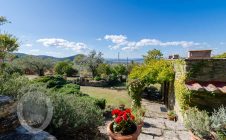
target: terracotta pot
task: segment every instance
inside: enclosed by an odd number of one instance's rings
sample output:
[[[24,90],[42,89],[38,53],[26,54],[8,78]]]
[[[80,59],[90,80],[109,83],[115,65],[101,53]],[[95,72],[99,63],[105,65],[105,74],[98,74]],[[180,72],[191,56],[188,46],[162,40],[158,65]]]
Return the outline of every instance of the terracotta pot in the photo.
[[[176,116],[173,116],[167,115],[167,118],[172,121],[175,121],[176,120]]]
[[[204,138],[204,139],[213,140],[217,140],[217,138],[216,133],[212,132],[210,132],[211,135]],[[193,132],[189,130],[190,136],[191,136],[191,140],[203,140],[201,138],[197,136],[193,133],[191,133]]]
[[[137,125],[137,129],[133,134],[129,135],[123,135],[115,133],[111,130],[113,123],[112,121],[107,127],[107,132],[109,136],[109,139],[112,140],[137,140],[137,139],[141,132],[142,126],[144,125],[143,121],[141,124]]]
[[[192,131],[189,131],[191,138],[191,140],[202,140],[200,138],[192,133]]]

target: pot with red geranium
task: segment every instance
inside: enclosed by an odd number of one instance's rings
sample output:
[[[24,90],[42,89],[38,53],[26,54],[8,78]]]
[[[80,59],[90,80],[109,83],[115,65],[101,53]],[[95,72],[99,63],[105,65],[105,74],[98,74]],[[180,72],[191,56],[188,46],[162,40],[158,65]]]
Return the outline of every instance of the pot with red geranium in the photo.
[[[113,114],[114,121],[109,124],[107,130],[110,140],[137,140],[138,137],[141,131],[142,125],[144,124],[136,125],[135,120],[135,118],[131,111],[131,109],[127,109],[123,110],[116,109],[112,111],[112,116]]]

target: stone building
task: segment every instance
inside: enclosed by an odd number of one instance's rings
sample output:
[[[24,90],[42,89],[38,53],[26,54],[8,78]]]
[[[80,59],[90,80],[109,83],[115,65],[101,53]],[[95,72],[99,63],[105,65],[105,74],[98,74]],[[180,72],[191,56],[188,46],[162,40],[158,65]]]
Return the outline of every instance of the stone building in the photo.
[[[213,59],[209,56],[211,56],[210,51],[204,50],[205,51],[198,50],[196,56],[196,51],[190,51],[191,55],[186,59],[182,60],[181,59],[179,63],[175,61],[174,65],[175,73],[175,81],[179,80],[182,76],[186,76],[186,77],[183,84],[188,90],[193,92],[194,93],[190,99],[190,105],[192,106],[196,106],[200,108],[211,109],[216,108],[222,105],[226,106],[226,59]],[[175,99],[175,88],[178,88],[174,85],[174,81],[169,84],[169,92],[167,96],[167,104],[168,108],[173,109],[178,108],[178,105],[176,100]]]
[[[211,57],[211,51],[213,50],[192,50],[188,52],[188,59],[210,59]]]

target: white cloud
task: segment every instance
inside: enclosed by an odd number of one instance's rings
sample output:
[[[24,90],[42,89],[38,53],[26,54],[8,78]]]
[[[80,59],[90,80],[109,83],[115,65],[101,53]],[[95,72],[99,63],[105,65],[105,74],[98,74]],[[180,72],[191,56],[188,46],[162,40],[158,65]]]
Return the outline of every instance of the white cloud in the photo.
[[[102,40],[102,38],[98,38],[95,40],[100,41]]]
[[[226,43],[224,42],[220,42],[220,45],[225,45]]]
[[[88,50],[89,50],[89,49],[85,43],[79,42],[71,42],[67,40],[58,38],[46,38],[42,39],[38,39],[37,42],[41,43],[45,46],[47,47],[51,46],[62,47],[62,48],[71,49],[77,52],[82,52]]]
[[[118,44],[125,43],[127,38],[126,36],[122,35],[105,35],[104,39],[112,41],[114,43]]]
[[[29,43],[23,45],[27,47],[32,47],[33,45]]]
[[[201,44],[196,42],[190,41],[175,41],[163,42],[159,40],[155,39],[147,39],[149,38],[142,39],[138,41],[128,41],[126,36],[122,35],[105,35],[104,39],[106,40],[110,40],[114,45],[108,46],[112,49],[130,50],[134,50],[139,49],[145,46],[180,46],[185,48],[193,46],[197,46]]]

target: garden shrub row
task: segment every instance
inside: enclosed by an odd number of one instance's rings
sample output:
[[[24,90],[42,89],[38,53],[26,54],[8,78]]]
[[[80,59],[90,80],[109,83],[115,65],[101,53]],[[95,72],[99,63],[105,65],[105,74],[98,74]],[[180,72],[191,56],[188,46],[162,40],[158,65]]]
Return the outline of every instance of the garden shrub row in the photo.
[[[216,110],[214,110],[211,114],[206,111],[201,111],[196,108],[195,107],[191,108],[185,112],[185,117],[184,122],[187,129],[192,131],[195,135],[203,139],[208,139],[215,135],[215,138],[218,140],[225,140],[226,138],[226,108],[222,106]],[[215,133],[217,134],[212,134]]]
[[[81,86],[69,83],[61,77],[57,76],[56,77],[46,76],[37,79],[31,82],[26,78],[18,74],[12,74],[14,75],[6,74],[0,74],[0,94],[14,97],[19,100],[21,96],[28,93],[33,94],[40,92],[46,94],[51,100],[53,104],[53,117],[50,124],[46,130],[51,133],[58,138],[59,137],[66,137],[75,139],[79,137],[78,135],[82,136],[87,134],[88,135],[97,133],[97,127],[103,123],[103,111],[101,110],[105,108],[106,101],[101,99],[95,99],[89,96],[85,96],[80,93],[80,87]],[[43,86],[45,82],[47,83],[46,86]],[[52,80],[53,82],[48,82]],[[51,85],[50,83],[55,83]]]

